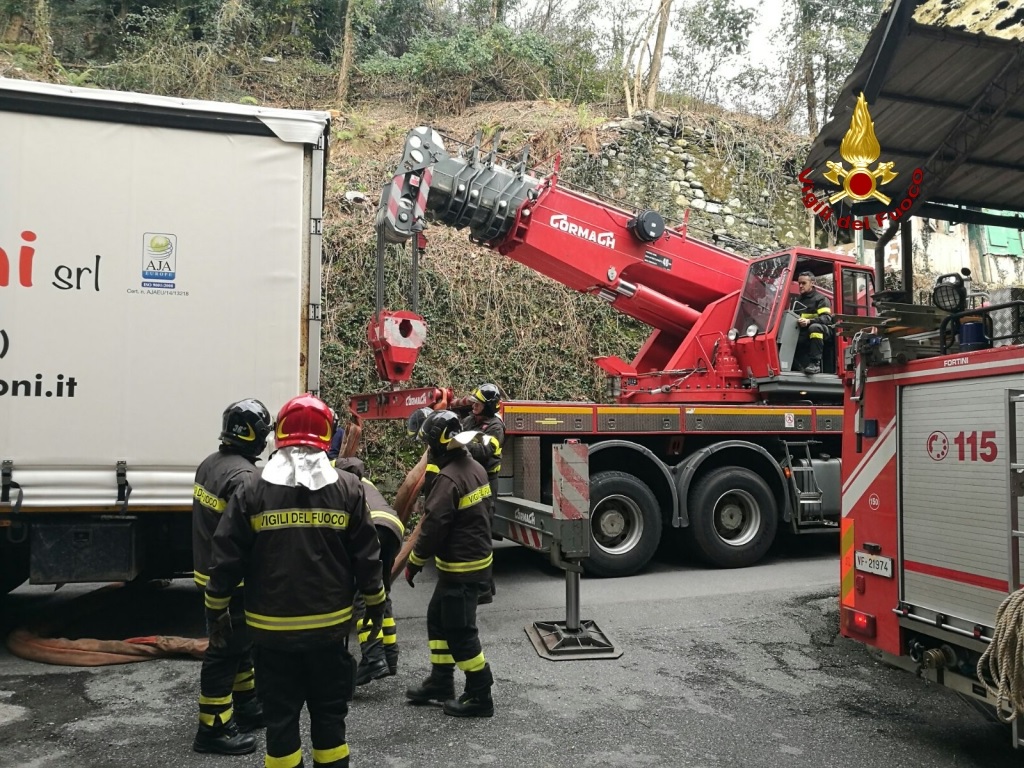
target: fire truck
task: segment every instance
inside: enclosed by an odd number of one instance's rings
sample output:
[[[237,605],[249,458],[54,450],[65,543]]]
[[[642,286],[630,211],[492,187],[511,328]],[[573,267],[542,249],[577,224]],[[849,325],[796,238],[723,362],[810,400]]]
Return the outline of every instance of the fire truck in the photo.
[[[934,290],[931,307],[879,302],[877,318],[837,318],[840,334],[849,340],[846,350],[850,381],[846,407],[842,482],[840,623],[842,635],[878,650],[884,659],[956,691],[972,703],[1014,724],[1014,746],[1024,745],[1017,733],[1018,721],[1007,692],[1008,657],[1024,663],[1015,639],[1017,612],[997,618],[1001,606],[1021,585],[1019,498],[1024,491],[1024,355],[1024,300],[980,305],[988,296],[970,294],[969,269],[941,277]]]
[[[713,567],[745,567],[761,560],[781,529],[800,534],[838,532],[841,507],[840,458],[844,425],[842,363],[848,340],[828,333],[821,373],[812,376],[793,368],[799,336],[797,274],[810,271],[838,314],[867,317],[874,288],[873,270],[844,255],[799,247],[750,260],[689,236],[686,222],[671,227],[656,210],[627,210],[592,194],[568,188],[555,172],[539,177],[527,169],[527,155],[506,165],[478,142],[468,151],[450,155],[440,134],[427,126],[410,131],[395,176],[383,189],[378,211],[378,303],[367,332],[386,391],[353,396],[349,404],[356,419],[397,419],[447,396],[437,387],[406,388],[427,327],[414,308],[385,311],[381,301],[383,251],[388,245],[411,242],[414,267],[428,222],[468,230],[470,240],[573,289],[592,295],[653,329],[632,362],[605,356],[594,361],[606,375],[610,403],[505,401],[501,411],[507,431],[496,498],[495,535],[547,552],[556,529],[551,512],[552,446],[569,441],[588,445],[591,540],[585,570],[595,576],[627,576],[647,565],[666,530],[680,529],[694,552]]]

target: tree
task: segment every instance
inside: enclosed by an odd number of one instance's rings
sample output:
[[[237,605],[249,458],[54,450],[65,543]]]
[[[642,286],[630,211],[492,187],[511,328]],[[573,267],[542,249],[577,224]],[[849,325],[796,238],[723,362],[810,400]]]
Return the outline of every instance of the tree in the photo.
[[[788,59],[791,80],[800,83],[808,133],[813,136],[817,134],[821,125],[827,120],[839,92],[862,52],[872,29],[879,19],[884,0],[789,0],[790,4],[781,29],[788,29],[787,40],[793,53]]]
[[[354,57],[353,51],[354,47],[353,22],[355,0],[347,0],[344,15],[342,46],[342,54],[339,69],[338,81],[336,93],[338,105],[343,105],[347,100],[349,90],[351,73]]]
[[[718,100],[720,84],[718,74],[724,65],[745,53],[748,46],[751,28],[758,15],[759,8],[744,8],[729,0],[692,0],[679,8],[677,15],[677,28],[681,30],[679,43],[671,48],[669,54],[676,66],[673,84],[676,90],[703,101]]]
[[[655,109],[664,50],[665,40],[669,26],[672,0],[660,0],[657,31],[654,51],[651,57],[651,64],[647,79],[646,105],[647,109]]]

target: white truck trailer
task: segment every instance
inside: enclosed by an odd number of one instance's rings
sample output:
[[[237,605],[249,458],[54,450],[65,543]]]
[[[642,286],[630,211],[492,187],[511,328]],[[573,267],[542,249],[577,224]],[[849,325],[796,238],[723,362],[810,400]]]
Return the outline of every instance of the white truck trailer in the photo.
[[[330,113],[271,109],[0,79],[0,595],[25,581],[47,584],[175,576],[191,572],[191,504],[195,466],[216,447],[224,406],[243,397],[258,397],[273,411],[295,394],[320,389],[321,225]]]

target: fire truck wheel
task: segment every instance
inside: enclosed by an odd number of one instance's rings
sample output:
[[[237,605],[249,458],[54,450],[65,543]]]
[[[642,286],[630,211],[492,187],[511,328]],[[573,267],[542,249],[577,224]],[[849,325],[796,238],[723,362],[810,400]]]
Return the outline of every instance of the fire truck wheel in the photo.
[[[654,555],[661,537],[662,521],[659,503],[648,485],[630,474],[617,471],[605,471],[592,474],[590,481],[591,507],[591,534],[590,555],[584,562],[586,574],[600,577],[616,577],[632,575],[644,567]]]
[[[29,578],[29,551],[27,545],[17,547],[0,547],[0,595],[6,594],[19,586]]]
[[[724,467],[712,471],[700,479],[692,490],[689,505],[692,536],[700,555],[712,565],[725,568],[744,567],[758,562],[767,552],[775,537],[778,523],[776,501],[767,483],[753,471],[739,467]]]

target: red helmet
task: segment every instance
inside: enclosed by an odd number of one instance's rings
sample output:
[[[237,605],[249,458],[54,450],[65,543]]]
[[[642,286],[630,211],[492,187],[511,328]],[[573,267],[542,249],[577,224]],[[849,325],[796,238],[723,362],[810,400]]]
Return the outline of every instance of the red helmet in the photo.
[[[309,394],[304,394],[291,399],[282,407],[277,416],[275,432],[275,446],[279,449],[287,446],[304,445],[327,451],[330,447],[333,434],[334,415],[331,409],[321,400]]]

